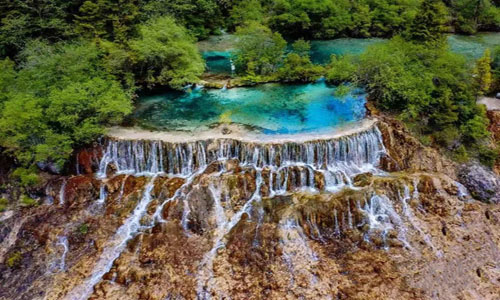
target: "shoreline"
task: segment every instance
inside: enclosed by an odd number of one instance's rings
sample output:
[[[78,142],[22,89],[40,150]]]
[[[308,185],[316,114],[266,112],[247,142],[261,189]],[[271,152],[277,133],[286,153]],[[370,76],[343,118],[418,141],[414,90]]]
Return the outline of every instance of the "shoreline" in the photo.
[[[321,140],[334,139],[355,134],[369,129],[378,123],[378,119],[372,117],[370,118],[365,118],[359,121],[350,123],[324,131],[314,133],[310,132],[289,134],[266,134],[256,131],[249,130],[243,126],[238,124],[221,125],[215,128],[194,130],[195,131],[157,131],[149,130],[137,127],[126,128],[117,126],[108,128],[105,136],[112,139],[123,140],[155,140],[172,143],[193,142],[203,140],[232,139],[244,142],[268,144],[290,142],[305,142],[317,140]],[[226,134],[223,133],[229,130]]]

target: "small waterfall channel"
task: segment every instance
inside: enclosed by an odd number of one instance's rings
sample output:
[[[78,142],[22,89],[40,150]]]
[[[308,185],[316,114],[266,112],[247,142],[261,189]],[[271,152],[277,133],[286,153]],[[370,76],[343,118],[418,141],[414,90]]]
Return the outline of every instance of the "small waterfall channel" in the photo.
[[[163,141],[107,139],[104,143],[104,151],[96,178],[106,181],[111,176],[127,174],[120,187],[119,199],[123,198],[123,190],[127,176],[144,176],[150,178],[136,207],[105,246],[93,268],[92,274],[66,295],[65,299],[89,299],[94,287],[112,267],[114,262],[125,249],[128,241],[140,232],[159,222],[166,222],[162,214],[165,204],[175,200],[182,204],[183,210],[181,223],[188,236],[191,209],[192,193],[196,179],[201,176],[210,165],[220,164],[219,171],[208,175],[215,178],[206,189],[213,201],[214,230],[212,236],[212,246],[198,265],[196,294],[199,299],[210,299],[211,292],[217,284],[214,280],[213,264],[220,249],[226,246],[228,233],[246,216],[260,224],[264,212],[261,207],[263,197],[273,197],[297,192],[316,193],[332,193],[344,188],[356,190],[351,182],[354,177],[362,173],[384,174],[377,166],[381,157],[386,153],[380,132],[375,125],[369,128],[350,135],[333,138],[308,141],[299,143],[293,142],[260,143],[229,139],[202,140],[182,143],[171,143]],[[365,239],[369,240],[374,232],[382,234],[382,239],[391,230],[397,230],[399,239],[406,248],[411,248],[406,239],[407,230],[404,219],[408,218],[414,226],[418,226],[408,205],[409,191],[405,190],[400,200],[404,208],[404,214],[396,212],[391,200],[384,195],[374,194],[362,204],[349,201],[345,211],[339,212],[335,209],[329,213],[335,218],[334,229],[336,236],[340,236],[343,231],[368,225],[369,229],[365,234]],[[283,236],[281,242],[284,248],[283,260],[292,272],[300,266],[293,261],[295,257],[306,257],[311,264],[317,264],[316,254],[308,246],[307,237],[296,220],[290,216],[277,225]],[[233,210],[223,203],[230,192],[223,184],[222,177],[226,172],[224,164],[235,160],[241,168],[254,172],[254,189],[239,209]],[[147,213],[148,206],[154,199],[153,191],[158,177],[183,178],[184,182],[169,199],[160,199],[149,225],[145,225],[140,221]],[[105,203],[106,188],[101,184],[99,203]],[[323,235],[314,222],[310,222],[320,241]],[[362,225],[354,218],[355,210],[363,218]],[[425,236],[426,242],[431,243],[419,227],[419,233]],[[315,284],[316,278],[310,275],[311,284]]]

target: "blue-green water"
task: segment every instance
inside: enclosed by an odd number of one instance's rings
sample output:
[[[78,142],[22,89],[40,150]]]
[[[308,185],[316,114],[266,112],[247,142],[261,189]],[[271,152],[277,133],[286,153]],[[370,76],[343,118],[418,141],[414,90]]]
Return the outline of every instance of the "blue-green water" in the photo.
[[[362,119],[365,115],[365,95],[359,90],[355,90],[343,97],[335,97],[335,88],[322,81],[316,83],[295,85],[273,84],[267,84],[246,88],[234,88],[226,90],[202,89],[197,89],[186,92],[172,91],[166,93],[141,97],[138,101],[137,108],[134,116],[140,125],[158,129],[177,130],[192,130],[198,128],[205,128],[215,124],[232,122],[253,127],[267,134],[293,133],[319,131]]]
[[[331,54],[340,55],[348,54],[355,55],[361,54],[368,47],[376,43],[383,42],[387,40],[377,38],[365,39],[342,38],[331,40],[315,40],[311,41],[311,61],[317,64],[327,64],[330,60]],[[464,55],[470,59],[477,59],[482,56],[487,47],[493,50],[494,47],[500,45],[500,33],[480,33],[472,36],[452,35],[448,35],[448,42],[452,51]],[[208,72],[216,74],[231,74],[231,65],[230,60],[231,54],[231,50],[218,49],[218,51],[202,51],[203,57],[205,58]]]
[[[217,74],[231,74],[231,51],[205,51],[201,53],[206,63],[206,71],[210,73]]]
[[[464,55],[470,59],[477,59],[481,57],[484,53],[487,48],[490,48],[491,52],[496,47],[500,46],[500,33],[495,33],[480,33],[472,36],[452,35],[448,36],[448,42],[452,51]]]
[[[315,40],[311,41],[311,48],[310,55],[312,63],[321,64],[326,64],[330,62],[330,58],[332,54],[339,56],[348,54],[353,55],[358,55],[365,51],[367,47],[377,43],[384,42],[384,39],[376,38],[365,39],[345,38],[339,38],[341,39],[329,40]]]

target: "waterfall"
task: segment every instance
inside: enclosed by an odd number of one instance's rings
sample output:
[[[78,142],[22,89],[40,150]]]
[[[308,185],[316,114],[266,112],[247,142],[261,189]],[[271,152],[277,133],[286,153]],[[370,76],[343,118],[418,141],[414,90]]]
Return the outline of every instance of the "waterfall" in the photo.
[[[57,245],[61,247],[62,247],[63,251],[61,255],[59,266],[59,270],[64,271],[65,271],[66,266],[65,265],[66,258],[69,248],[68,241],[66,236],[62,236],[58,238]]]
[[[147,207],[152,200],[152,190],[153,190],[156,177],[152,177],[148,184],[146,186],[142,198],[132,213],[119,228],[112,239],[104,249],[97,262],[90,277],[86,279],[83,283],[73,289],[64,299],[71,300],[88,299],[92,292],[95,285],[100,282],[101,278],[111,269],[114,262],[119,256],[125,248],[127,243],[136,233],[140,227],[140,220],[146,212]]]
[[[412,209],[408,203],[409,200],[413,199],[418,200],[419,195],[417,186],[419,182],[415,181],[413,183],[413,193],[410,197],[410,191],[408,186],[404,184],[403,191],[403,195],[398,190],[398,195],[402,205],[403,214],[411,225],[420,235],[426,244],[432,249],[436,256],[441,257],[442,253],[436,249],[429,235],[423,231],[423,230],[418,224],[415,216]]]
[[[65,180],[64,180],[61,186],[59,194],[59,204],[62,205],[64,204],[65,200],[65,193],[67,181]]]
[[[231,72],[231,76],[234,76],[236,68],[234,63],[232,59],[230,59]]]
[[[107,196],[106,189],[105,185],[102,183],[101,182],[100,189],[98,203],[101,204],[105,202]]]
[[[272,191],[278,194],[285,192],[291,179],[300,187],[315,189],[315,175],[322,172],[327,188],[333,190],[344,185],[350,185],[350,178],[360,173],[367,172],[378,172],[376,167],[381,156],[385,151],[380,133],[375,125],[367,130],[354,134],[337,138],[308,141],[301,143],[290,142],[272,143],[260,143],[229,139],[203,140],[181,143],[172,143],[157,141],[131,140],[107,140],[104,147],[105,152],[100,162],[98,177],[105,178],[108,171],[113,170],[118,174],[133,174],[137,176],[152,176],[164,173],[177,176],[188,177],[197,171],[213,162],[233,159],[237,159],[242,166],[270,170],[271,174],[269,183],[272,187]],[[292,172],[292,168],[296,168],[296,172]]]
[[[245,213],[250,216],[252,211],[254,202],[260,201],[261,199],[260,191],[262,183],[262,177],[260,171],[257,171],[256,183],[256,187],[254,192],[250,199],[245,203],[243,207],[228,220],[224,217],[217,214],[224,213],[222,207],[216,208],[215,211],[217,222],[216,236],[211,250],[207,253],[205,255],[199,266],[199,272],[197,276],[197,294],[199,299],[210,299],[210,294],[206,286],[213,287],[208,284],[213,277],[213,262],[217,254],[217,250],[225,246],[225,242],[224,239],[234,226],[236,226]],[[220,197],[219,191],[215,191],[215,197]]]
[[[190,212],[189,196],[195,181],[212,163],[221,162],[221,170],[208,176],[220,176],[225,170],[225,162],[232,160],[238,161],[240,167],[255,172],[255,190],[240,209],[232,214],[227,215],[221,201],[223,194],[227,192],[221,182],[211,182],[207,188],[214,202],[212,214],[216,227],[211,247],[198,266],[196,294],[202,299],[210,298],[210,290],[215,288],[213,278],[213,264],[219,250],[225,246],[228,233],[239,223],[244,214],[256,222],[262,222],[264,211],[259,205],[262,197],[261,191],[268,191],[269,195],[279,195],[298,190],[316,192],[321,189],[332,191],[351,185],[351,177],[364,172],[380,173],[377,167],[380,158],[385,152],[380,132],[375,125],[366,130],[346,136],[300,142],[289,141],[264,143],[232,139],[213,139],[174,143],[156,140],[105,140],[103,146],[104,152],[99,165],[98,178],[105,179],[111,174],[122,174],[151,177],[142,197],[132,214],[117,231],[102,252],[90,276],[67,295],[65,299],[87,299],[92,292],[93,288],[111,268],[115,259],[119,257],[129,239],[133,237],[140,228],[139,221],[146,212],[146,208],[152,200],[151,194],[156,176],[180,177],[185,179],[183,184],[172,197],[161,202],[154,212],[151,226],[158,222],[165,222],[162,215],[164,206],[171,201],[178,201],[182,208],[181,223],[188,235]],[[298,246],[313,262],[315,255],[310,250],[304,234],[291,223],[282,223],[281,229],[293,232],[296,237],[293,242],[293,247]],[[337,218],[342,218],[342,227],[353,228],[351,211],[337,217],[335,211],[336,229],[340,235],[340,223]],[[370,226],[375,228],[379,221],[380,212],[375,203],[365,209],[373,215]],[[101,184],[99,202],[104,202],[106,197],[106,186]],[[320,230],[314,221],[311,226],[316,232],[319,239],[323,239]],[[126,177],[122,183],[118,197],[122,198]],[[287,252],[288,259],[293,259],[293,252]],[[267,184],[268,190],[262,187]]]
[[[123,179],[120,189],[120,191],[118,197],[118,198],[119,203],[122,199],[124,194],[125,185],[127,180],[129,176],[130,175],[126,175]]]
[[[288,218],[281,221],[278,227],[280,235],[280,246],[282,247],[283,251],[282,257],[291,275],[290,282],[290,286],[295,286],[295,277],[303,276],[309,279],[309,286],[305,287],[307,289],[312,289],[316,283],[316,279],[314,274],[314,270],[319,261],[316,253],[312,250],[302,229],[302,227],[297,224],[297,221],[291,218]]]
[[[381,233],[385,243],[386,237],[390,230],[397,230],[398,234],[398,238],[404,245],[408,249],[412,249],[412,248],[406,239],[407,230],[400,216],[394,209],[390,199],[383,195],[379,195],[375,194],[366,202],[364,207],[360,209],[365,214],[365,221],[369,226],[369,230],[366,234],[365,239],[369,240],[370,235],[374,232]]]
[[[456,186],[458,190],[458,197],[462,200],[470,200],[471,198],[471,197],[466,187],[460,183],[455,181],[454,183]]]

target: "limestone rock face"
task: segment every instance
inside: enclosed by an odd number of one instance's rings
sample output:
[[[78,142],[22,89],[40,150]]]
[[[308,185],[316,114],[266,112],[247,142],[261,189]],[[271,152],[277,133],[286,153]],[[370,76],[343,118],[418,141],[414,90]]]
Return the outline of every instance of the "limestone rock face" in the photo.
[[[461,168],[459,175],[460,182],[466,186],[475,198],[484,202],[499,203],[500,201],[500,178],[493,172],[488,170],[484,167],[478,164],[469,164]]]
[[[500,111],[496,110],[489,110],[488,112],[487,110],[487,115],[490,121],[489,130],[492,134],[493,141],[498,145],[500,142]],[[496,174],[500,176],[500,158],[498,158],[494,167],[493,170]]]
[[[98,173],[67,177],[51,177],[45,188],[45,197],[53,200],[2,219],[0,228],[0,299],[146,299],[150,300],[181,299],[497,299],[500,292],[499,278],[500,246],[500,205],[474,200],[456,180],[454,165],[414,139],[397,122],[385,121],[380,124],[380,139],[377,130],[332,141],[317,141],[306,144],[267,145],[212,141],[208,143],[164,145],[154,142],[140,142],[116,152],[116,158],[102,152],[98,157],[108,157],[109,166]],[[473,192],[478,180],[486,191],[492,182],[486,182],[489,174],[473,168],[462,182]],[[92,163],[80,163],[81,170],[96,170],[98,159]]]
[[[488,129],[492,132],[493,137],[496,141],[500,141],[500,111],[496,110],[489,110],[491,111],[487,111],[487,115],[490,120],[490,125]]]
[[[423,145],[405,129],[404,125],[398,121],[388,118],[383,118],[378,126],[382,134],[383,139],[388,155],[382,158],[381,163],[381,167],[388,171],[417,171],[434,172],[446,174],[452,178],[456,178],[456,164],[440,155],[438,151],[432,148]]]

